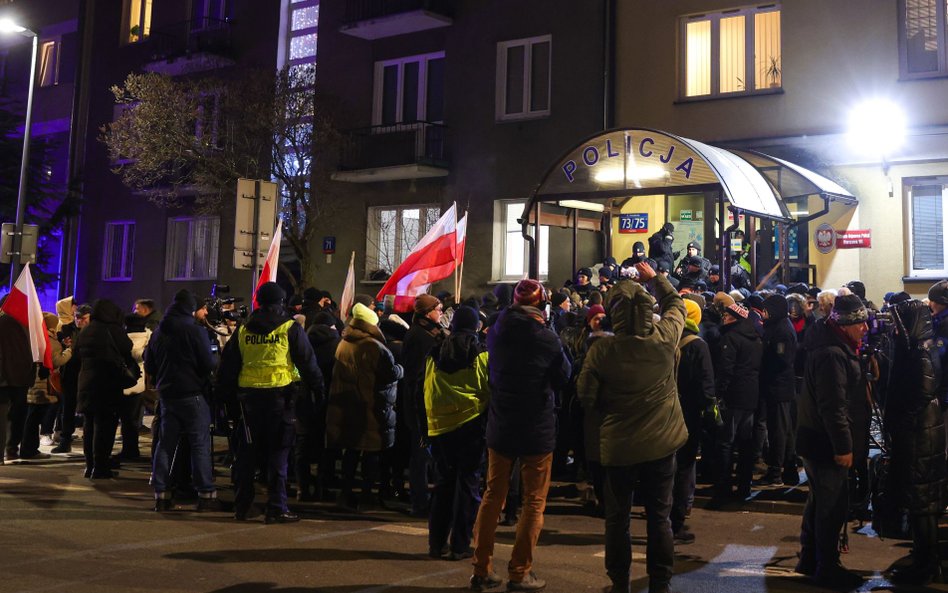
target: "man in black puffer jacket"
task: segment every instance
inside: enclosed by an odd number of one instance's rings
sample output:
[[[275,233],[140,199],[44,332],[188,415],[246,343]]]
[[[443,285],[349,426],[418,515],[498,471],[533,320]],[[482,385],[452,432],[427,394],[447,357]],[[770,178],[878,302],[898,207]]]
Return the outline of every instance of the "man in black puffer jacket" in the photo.
[[[213,477],[211,454],[211,414],[207,399],[211,373],[214,369],[214,361],[206,330],[199,325],[193,316],[197,303],[193,294],[186,290],[181,290],[174,296],[174,302],[168,309],[150,339],[144,355],[146,373],[153,377],[160,396],[161,414],[159,439],[155,452],[153,478],[156,511],[166,511],[172,508],[171,465],[180,437],[187,439],[190,452],[190,464],[193,483],[199,495],[198,510],[211,510],[215,508],[216,492]]]
[[[759,483],[767,485],[783,485],[783,474],[789,475],[796,472],[796,462],[790,434],[795,430],[792,418],[792,409],[796,393],[794,368],[797,346],[796,333],[788,317],[788,301],[784,296],[773,295],[765,299],[763,305],[763,352],[760,371],[760,399],[757,422],[763,429],[758,434],[765,434],[768,444],[766,460],[768,470]],[[763,444],[762,439],[757,445],[759,451]]]
[[[813,325],[806,338],[807,357],[804,378],[804,388],[798,401],[797,449],[803,460],[810,487],[801,528],[801,548],[796,571],[814,578],[818,585],[852,590],[862,584],[862,578],[841,566],[838,539],[847,517],[849,493],[848,482],[849,469],[853,466],[855,449],[864,448],[861,443],[854,442],[854,433],[858,432],[850,413],[851,405],[866,400],[866,381],[857,352],[862,338],[868,330],[868,312],[856,295],[837,296],[830,317]]]
[[[748,316],[748,310],[738,303],[726,305],[715,361],[716,392],[718,398],[724,405],[722,412],[723,426],[719,429],[717,457],[718,463],[715,491],[708,508],[719,508],[732,497],[732,452],[736,446],[738,454],[737,473],[737,497],[744,500],[749,496],[754,464],[754,416],[758,405],[759,387],[759,373],[762,350],[762,343]]]
[[[488,333],[487,344],[490,360],[490,377],[491,397],[488,410],[487,441],[489,459],[487,483],[474,528],[474,572],[470,585],[473,590],[479,591],[497,587],[502,583],[492,571],[492,556],[497,523],[506,498],[513,461],[520,458],[523,510],[508,568],[509,576],[508,591],[542,589],[545,585],[531,570],[536,542],[543,524],[543,514],[551,478],[552,455],[555,445],[555,424],[554,391],[563,388],[569,380],[571,367],[557,335],[545,326],[545,289],[538,281],[526,279],[518,283],[514,291],[515,305],[502,311]]]

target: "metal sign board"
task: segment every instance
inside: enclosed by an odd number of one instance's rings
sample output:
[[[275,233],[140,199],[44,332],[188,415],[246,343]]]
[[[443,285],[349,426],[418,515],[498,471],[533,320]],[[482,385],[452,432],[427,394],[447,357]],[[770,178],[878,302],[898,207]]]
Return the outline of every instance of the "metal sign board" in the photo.
[[[622,234],[648,233],[648,213],[633,213],[629,214],[619,214],[619,233]]]
[[[235,251],[247,252],[252,259],[255,235],[258,239],[257,250],[265,257],[276,223],[277,203],[278,199],[277,184],[268,181],[249,179],[238,179],[236,198],[234,242]],[[250,269],[253,264],[238,265],[236,254],[234,266],[238,269]]]
[[[336,236],[325,236],[323,239],[323,245],[322,249],[324,254],[334,254],[336,249]]]

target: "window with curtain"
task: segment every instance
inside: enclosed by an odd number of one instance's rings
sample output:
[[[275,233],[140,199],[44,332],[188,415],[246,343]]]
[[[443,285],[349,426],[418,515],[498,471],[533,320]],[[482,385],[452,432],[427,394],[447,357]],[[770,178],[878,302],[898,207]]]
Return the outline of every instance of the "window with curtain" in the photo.
[[[442,122],[444,118],[443,105],[444,81],[444,51],[377,62],[375,66],[375,88],[373,121],[375,125],[392,125],[398,123],[409,123],[419,121]]]
[[[746,8],[686,17],[681,20],[682,50],[682,94],[684,98],[714,97],[747,94],[781,88],[782,74],[780,9],[777,4],[759,8]]]
[[[388,278],[409,254],[425,234],[431,229],[441,216],[440,206],[436,204],[375,207],[370,207],[368,211],[367,243],[366,250],[367,257],[366,274],[368,280],[380,280]]]
[[[307,64],[315,64],[317,55],[318,28],[320,4],[318,0],[295,0],[289,5],[287,17],[287,33],[288,37],[286,50],[287,62],[291,67]]]
[[[948,0],[899,0],[900,75],[904,78],[922,78],[938,76],[948,76],[948,58],[946,58],[946,35],[948,35]]]
[[[497,280],[521,280],[529,270],[529,245],[522,235],[521,226],[518,220],[522,215],[527,201],[521,200],[510,201],[502,200],[495,203],[495,228],[499,226],[500,234],[499,241],[495,241],[495,245],[499,245],[500,250],[495,250],[494,275]],[[548,277],[549,265],[549,227],[541,224],[539,239],[537,243],[540,261],[539,272],[541,279]],[[533,232],[532,224],[529,231]]]
[[[909,206],[911,237],[911,268],[908,275],[922,277],[944,277],[948,272],[948,265],[946,265],[946,253],[948,253],[947,235],[944,226],[946,204],[948,204],[948,186],[940,184],[938,185],[917,185],[909,188]]]
[[[43,41],[39,47],[37,84],[41,87],[48,87],[58,84],[59,56],[60,44],[57,40]]]
[[[498,120],[522,119],[547,116],[550,112],[551,78],[551,51],[552,39],[550,35],[502,42],[497,44],[497,81],[496,116]]]
[[[152,0],[125,0],[123,6],[123,16],[122,43],[127,44],[140,42],[149,37],[151,32]]]
[[[220,221],[219,217],[210,217],[170,218],[168,224],[165,280],[195,280],[216,279],[217,275]]]
[[[107,281],[132,281],[133,260],[135,237],[135,223],[128,221],[106,222],[103,257],[102,278]]]

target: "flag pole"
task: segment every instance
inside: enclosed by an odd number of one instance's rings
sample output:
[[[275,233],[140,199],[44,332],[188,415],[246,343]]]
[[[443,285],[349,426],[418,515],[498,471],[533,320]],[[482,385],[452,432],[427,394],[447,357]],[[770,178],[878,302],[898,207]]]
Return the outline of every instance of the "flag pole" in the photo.
[[[462,256],[456,266],[456,288],[455,292],[457,296],[456,301],[460,304],[462,300],[461,295],[461,288],[463,276],[464,257]],[[463,218],[466,218],[466,226],[470,222],[467,218],[469,211],[466,209]],[[467,229],[465,226],[465,246],[466,242]]]

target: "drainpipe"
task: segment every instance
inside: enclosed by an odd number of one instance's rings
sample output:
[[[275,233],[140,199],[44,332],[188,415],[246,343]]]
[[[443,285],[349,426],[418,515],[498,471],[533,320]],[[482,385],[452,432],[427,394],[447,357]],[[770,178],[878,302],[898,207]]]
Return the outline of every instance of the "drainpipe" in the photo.
[[[614,93],[615,37],[614,33],[616,12],[616,5],[614,0],[603,0],[603,118],[602,127],[604,131],[614,127]]]

